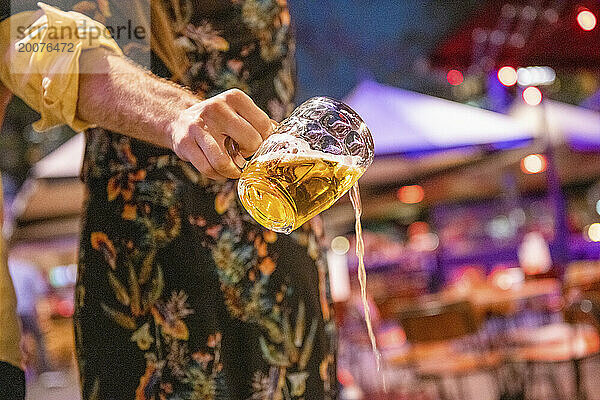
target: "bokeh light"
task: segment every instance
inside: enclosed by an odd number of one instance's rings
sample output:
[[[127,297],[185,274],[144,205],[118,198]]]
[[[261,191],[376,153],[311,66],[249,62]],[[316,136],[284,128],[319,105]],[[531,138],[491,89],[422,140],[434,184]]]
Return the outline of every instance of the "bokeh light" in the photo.
[[[77,267],[75,264],[56,266],[50,269],[48,276],[50,285],[55,288],[61,288],[65,287],[72,286],[76,283],[77,273]]]
[[[518,254],[519,264],[523,271],[527,275],[534,275],[548,272],[552,266],[552,259],[549,246],[542,233],[537,231],[533,231],[525,234],[522,242],[518,250]]]
[[[600,242],[600,223],[592,223],[588,228],[588,236],[591,241],[596,242]]]
[[[67,318],[72,317],[74,313],[74,305],[72,301],[65,299],[61,300],[56,303],[56,310],[58,314],[62,317]]]
[[[464,80],[463,75],[460,71],[453,69],[447,73],[447,80],[450,85],[456,86],[460,85],[463,81]]]
[[[420,203],[424,198],[425,193],[423,188],[419,185],[410,185],[408,186],[404,186],[399,189],[397,193],[398,198],[402,203],[409,204],[413,204]]]
[[[600,201],[599,199],[596,203],[596,211],[599,215],[600,213]]]
[[[514,236],[515,230],[508,217],[504,215],[497,216],[488,223],[486,227],[486,230],[489,236],[495,239],[506,239]]]
[[[521,160],[521,169],[524,173],[529,174],[536,174],[545,171],[547,166],[547,161],[545,156],[540,154],[532,154],[525,157]]]
[[[499,288],[503,290],[508,290],[512,288],[521,284],[524,280],[524,271],[520,268],[507,268],[501,267],[499,268],[495,268],[490,275],[493,284]]]
[[[500,68],[497,75],[499,80],[503,85],[508,87],[511,86],[515,85],[517,81],[517,72],[513,67],[509,66],[505,66],[501,68]]]
[[[331,248],[336,254],[340,254],[341,255],[346,254],[349,250],[350,246],[350,242],[349,241],[346,237],[342,236],[338,236],[331,240]]]
[[[523,92],[522,96],[525,103],[531,106],[536,106],[540,104],[542,100],[542,94],[540,90],[536,87],[533,86],[526,88]]]
[[[577,21],[582,30],[588,31],[592,31],[595,27],[597,22],[596,17],[593,13],[588,10],[583,10],[578,13],[577,17]]]
[[[523,87],[534,86],[547,85],[551,85],[555,82],[556,78],[556,73],[554,69],[550,67],[546,66],[532,66],[530,67],[519,68],[516,72],[517,74],[517,83]]]
[[[439,238],[437,234],[431,232],[429,223],[422,221],[418,221],[409,225],[407,229],[407,233],[409,241],[409,246],[416,251],[433,251],[437,249],[439,245]]]

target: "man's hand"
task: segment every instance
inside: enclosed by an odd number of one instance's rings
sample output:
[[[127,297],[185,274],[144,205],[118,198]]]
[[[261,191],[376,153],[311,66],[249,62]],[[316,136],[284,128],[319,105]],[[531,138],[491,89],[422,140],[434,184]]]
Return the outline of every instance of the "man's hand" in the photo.
[[[200,172],[213,179],[232,178],[238,178],[240,174],[238,169],[224,147],[225,138],[229,136],[238,143],[243,156],[248,156],[256,152],[262,141],[268,137],[272,132],[271,120],[245,93],[237,89],[231,89],[209,99],[198,102],[185,110],[174,122],[170,124],[168,129],[172,142],[172,148],[177,155],[184,160],[192,163]]]

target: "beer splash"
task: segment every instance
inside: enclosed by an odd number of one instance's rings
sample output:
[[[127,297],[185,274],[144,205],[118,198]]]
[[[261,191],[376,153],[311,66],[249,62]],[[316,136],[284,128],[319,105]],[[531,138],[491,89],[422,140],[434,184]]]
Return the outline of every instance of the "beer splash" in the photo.
[[[367,329],[373,353],[376,359],[377,371],[381,373],[381,355],[377,347],[375,335],[372,327],[370,311],[366,290],[366,269],[364,263],[364,243],[362,233],[362,227],[361,223],[362,209],[359,186],[358,181],[356,181],[350,190],[349,195],[355,214],[356,253],[358,260],[358,277],[362,301]],[[387,392],[385,376],[381,374],[382,382],[384,391]]]

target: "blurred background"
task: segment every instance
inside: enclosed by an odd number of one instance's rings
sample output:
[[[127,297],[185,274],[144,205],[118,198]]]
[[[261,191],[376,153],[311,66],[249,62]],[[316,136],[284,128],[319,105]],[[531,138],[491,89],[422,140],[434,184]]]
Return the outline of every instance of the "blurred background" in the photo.
[[[323,215],[328,235],[331,282],[340,330],[339,378],[345,399],[597,399],[600,392],[600,202],[600,51],[600,2],[581,0],[457,0],[349,1],[322,0],[318,2],[289,2],[296,25],[299,87],[298,103],[317,94],[343,99],[362,116],[374,136],[377,160],[360,181],[363,202],[368,288],[378,342],[385,360],[379,373],[370,350],[357,288],[354,225],[350,201],[345,197]],[[10,265],[23,308],[22,315],[31,322],[24,343],[27,358],[30,399],[79,399],[73,365],[72,314],[80,212],[85,193],[78,179],[84,139],[64,127],[39,135],[29,125],[38,117],[19,100],[12,100],[0,137],[0,164],[10,222],[4,232],[11,242]],[[382,391],[381,376],[387,377],[388,393]]]

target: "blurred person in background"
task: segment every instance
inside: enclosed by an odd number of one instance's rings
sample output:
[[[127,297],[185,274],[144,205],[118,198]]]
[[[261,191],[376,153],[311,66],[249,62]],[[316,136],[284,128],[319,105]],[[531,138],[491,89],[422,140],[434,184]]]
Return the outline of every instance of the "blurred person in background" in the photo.
[[[17,300],[17,313],[20,318],[26,353],[28,357],[32,357],[32,360],[26,360],[26,365],[33,367],[38,374],[45,373],[48,369],[48,365],[43,334],[40,329],[37,311],[37,304],[48,292],[48,287],[45,278],[35,265],[28,262],[10,257],[8,263],[10,273],[16,294]],[[32,341],[34,346],[29,345]]]
[[[17,303],[14,288],[10,276],[7,261],[7,256],[2,235],[4,218],[3,208],[2,183],[0,174],[0,319],[1,323],[0,332],[0,400],[23,400],[25,396],[25,377],[24,372],[21,368],[21,360],[19,326],[16,313]],[[12,96],[5,86],[0,83],[0,129],[4,118],[5,110]]]
[[[375,393],[381,389],[381,374],[386,371],[378,371],[376,361],[374,357],[365,323],[365,315],[361,296],[354,292],[336,316],[342,314],[343,318],[339,324],[339,334],[340,338],[339,349],[339,361],[340,375],[345,378],[347,382],[340,378],[344,387],[341,398],[345,398],[345,393],[348,388],[352,391],[358,390],[355,386],[370,393]],[[378,343],[381,343],[380,330],[382,322],[378,308],[372,297],[368,296],[369,308],[371,312],[371,321]]]
[[[272,119],[281,120],[292,110],[295,91],[294,46],[286,0],[168,1],[64,1],[60,5],[66,12],[40,3],[41,10],[31,1],[13,2],[28,13],[8,8],[8,1],[0,2],[5,21],[0,24],[0,80],[42,115],[34,127],[40,131],[62,123],[85,133],[87,141],[82,176],[89,190],[82,233],[74,320],[83,399],[268,399],[333,399],[337,397],[335,362],[336,331],[330,307],[326,261],[317,242],[323,231],[308,224],[291,235],[278,235],[257,225],[238,203],[235,180],[241,173],[227,153],[223,141],[229,136],[239,143],[243,156],[250,156],[272,132]],[[25,29],[19,44],[26,49],[54,43],[49,34],[66,28],[85,32],[110,26],[111,19],[137,10],[136,19],[147,7],[152,18],[152,74],[128,60],[114,40],[103,35],[90,40],[60,37],[59,42],[72,43],[76,51],[18,52],[8,30],[11,26]]]

